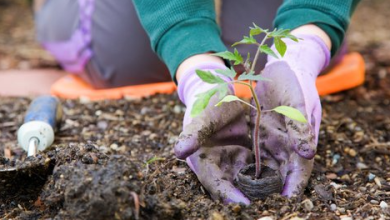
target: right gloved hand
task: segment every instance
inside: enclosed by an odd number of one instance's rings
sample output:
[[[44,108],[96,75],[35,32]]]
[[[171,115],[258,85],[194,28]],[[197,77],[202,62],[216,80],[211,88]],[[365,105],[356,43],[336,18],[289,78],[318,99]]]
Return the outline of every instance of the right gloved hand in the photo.
[[[204,82],[196,75],[195,70],[200,69],[205,71],[219,69],[226,69],[224,65],[213,63],[209,63],[194,67],[187,71],[179,81],[178,90],[179,96],[182,101],[187,107],[183,123],[183,130],[175,147],[175,153],[178,158],[182,159],[186,158],[186,162],[195,173],[202,184],[211,195],[213,199],[221,199],[225,203],[239,203],[250,204],[249,200],[233,185],[233,181],[241,168],[251,162],[251,143],[248,137],[248,126],[245,119],[245,115],[241,103],[235,102],[225,103],[218,107],[213,106],[218,102],[218,94],[212,97],[209,104],[203,112],[195,118],[191,118],[190,115],[197,94],[207,91],[215,86]],[[233,87],[229,87],[229,93],[233,94]],[[221,76],[226,81],[232,80]]]
[[[278,106],[283,105],[294,107],[300,111],[308,121],[308,123],[303,123],[295,121],[282,115],[270,112],[265,112],[261,117],[259,144],[262,148],[262,155],[264,163],[276,170],[280,170],[284,182],[284,186],[282,194],[290,197],[294,195],[300,195],[304,190],[309,180],[313,166],[317,145],[321,120],[321,106],[320,99],[315,84],[317,75],[328,65],[330,57],[330,52],[323,40],[315,35],[305,35],[301,34],[296,36],[302,40],[298,43],[288,39],[285,42],[288,48],[286,53],[283,58],[277,59],[269,56],[267,65],[263,71],[262,76],[271,80],[272,82],[259,81],[255,90],[259,99],[260,103],[264,109],[272,109]],[[253,125],[256,117],[252,117]]]

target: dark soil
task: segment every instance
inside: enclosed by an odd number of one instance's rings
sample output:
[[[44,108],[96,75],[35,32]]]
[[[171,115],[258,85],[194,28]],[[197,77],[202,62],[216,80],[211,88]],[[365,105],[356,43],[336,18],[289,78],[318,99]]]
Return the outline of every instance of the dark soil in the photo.
[[[389,41],[373,41],[369,44],[355,44],[359,38],[352,34],[352,44],[364,55],[367,69],[367,77],[363,86],[344,92],[322,98],[323,118],[319,140],[318,153],[315,158],[315,167],[308,185],[302,197],[289,199],[275,194],[263,200],[254,201],[251,206],[224,205],[217,201],[213,201],[184,162],[174,157],[173,146],[180,132],[184,109],[176,95],[158,95],[139,100],[129,100],[90,102],[83,100],[62,100],[64,111],[63,122],[57,134],[55,144],[37,159],[30,158],[17,146],[16,131],[21,124],[27,107],[31,100],[27,98],[0,98],[0,166],[23,167],[20,161],[29,161],[45,169],[26,170],[27,176],[4,180],[2,175],[13,175],[0,173],[2,180],[0,187],[0,217],[6,219],[211,219],[256,219],[269,216],[275,219],[390,219],[390,188],[390,64]],[[1,43],[0,55],[20,62],[31,59],[19,55]],[[8,6],[0,5],[0,16],[4,21],[4,16],[15,16],[3,8]],[[367,11],[372,1],[363,1],[362,11]],[[381,7],[385,11],[389,8],[382,5],[373,16],[376,22]],[[5,33],[4,25],[0,24],[1,34]],[[389,1],[377,1],[384,4],[388,5]],[[369,22],[362,14],[363,21]],[[387,33],[390,28],[382,28]],[[11,159],[5,159],[10,153]]]

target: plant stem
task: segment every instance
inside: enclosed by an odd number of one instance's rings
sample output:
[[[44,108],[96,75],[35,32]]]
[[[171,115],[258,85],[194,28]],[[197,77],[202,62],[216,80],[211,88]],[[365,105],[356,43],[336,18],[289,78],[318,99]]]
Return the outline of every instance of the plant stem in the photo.
[[[255,155],[255,163],[256,173],[254,177],[259,178],[261,171],[261,160],[260,155],[259,136],[259,129],[261,113],[261,108],[257,94],[256,94],[252,85],[244,82],[238,81],[232,81],[232,83],[235,83],[245,85],[249,87],[251,91],[253,97],[255,101],[256,106],[254,106],[245,102],[244,103],[256,109],[257,114],[256,115],[254,132],[253,143],[253,148]]]
[[[260,120],[261,112],[259,111],[257,111],[255,122],[254,135],[253,142],[255,153],[256,162],[255,160],[256,170],[255,177],[257,180],[260,176],[261,170],[261,164],[259,140],[259,133],[260,129],[259,128],[260,124]]]
[[[267,38],[268,40],[268,34],[266,34],[266,35],[263,39],[261,43],[258,45],[258,49],[257,50],[253,61],[252,66],[250,70],[250,72],[253,72],[255,68],[258,58],[259,55],[261,51],[260,52],[260,48],[265,42]]]
[[[233,83],[240,84],[241,84],[249,87],[251,91],[252,94],[254,90],[254,89],[252,85],[248,83],[236,80],[229,82],[230,83],[235,84]],[[257,110],[257,107],[245,101],[238,99],[240,100],[236,100],[243,103],[244,104],[245,104],[254,109]]]
[[[259,134],[260,128],[259,130],[261,113],[261,108],[258,97],[254,90],[252,86],[250,86],[253,98],[255,101],[256,106],[256,110],[257,114],[256,114],[254,131],[253,143],[254,150],[255,154],[256,172],[255,177],[258,178],[260,177],[261,169],[261,164],[259,140]]]
[[[261,108],[258,97],[254,90],[252,85],[252,81],[249,82],[250,85],[252,96],[254,100],[255,101],[257,114],[256,115],[255,121],[254,134],[253,132],[254,137],[252,137],[253,141],[253,145],[255,156],[255,166],[256,170],[255,177],[257,180],[260,176],[261,170],[261,159],[259,141],[260,130],[259,128],[260,124],[261,112]],[[258,48],[252,64],[251,71],[252,72],[254,71],[259,55],[261,51],[260,50],[261,46],[265,43],[266,39],[268,39],[268,34],[266,34],[262,41],[258,46]]]

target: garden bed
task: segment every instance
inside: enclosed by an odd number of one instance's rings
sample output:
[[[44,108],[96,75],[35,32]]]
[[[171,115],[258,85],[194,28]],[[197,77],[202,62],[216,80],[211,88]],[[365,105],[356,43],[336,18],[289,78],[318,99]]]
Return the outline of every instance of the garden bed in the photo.
[[[367,70],[367,77],[363,86],[344,92],[322,98],[323,115],[314,170],[302,197],[288,199],[279,195],[273,195],[266,199],[253,202],[250,206],[224,205],[217,201],[213,201],[183,160],[175,159],[173,147],[181,130],[184,108],[176,95],[158,95],[139,100],[124,99],[117,101],[90,102],[83,100],[62,100],[64,115],[53,146],[35,159],[30,159],[26,162],[47,167],[34,170],[9,181],[0,183],[0,218],[9,219],[188,219],[256,219],[268,216],[278,219],[292,219],[296,217],[307,219],[385,219],[390,218],[390,193],[390,44],[387,37],[388,28],[374,26],[388,20],[384,13],[388,7],[382,4],[390,5],[388,1],[376,0],[375,4],[370,1],[363,1],[350,34],[350,45],[364,54]],[[25,3],[14,4],[9,0],[0,0],[0,69],[22,69],[48,67],[57,67],[53,59],[40,49],[33,40],[32,21],[14,20],[16,15],[20,18],[33,18]],[[16,131],[21,124],[30,99],[0,97],[0,167],[24,167],[26,154],[17,146]],[[373,34],[367,27],[379,30]]]
[[[329,219],[352,215],[355,219],[389,217],[390,209],[384,207],[390,200],[390,76],[390,62],[381,55],[381,46],[362,51],[367,62],[367,77],[365,85],[345,92],[322,98],[323,110],[323,118],[319,139],[318,154],[315,158],[315,168],[307,188],[302,197],[289,199],[276,195],[255,202],[249,207],[234,205],[225,206],[212,200],[185,163],[175,158],[172,149],[180,131],[184,108],[179,102],[177,95],[158,95],[139,100],[127,100],[94,102],[78,101],[63,101],[64,117],[53,148],[41,156],[49,159],[53,162],[52,175],[42,176],[43,182],[28,184],[28,178],[19,180],[25,193],[9,190],[5,191],[0,199],[0,216],[24,219],[68,218],[105,219],[109,216],[121,219],[133,219],[137,216],[141,219],[251,219],[263,216],[273,216],[279,219],[284,218],[301,217]],[[15,132],[22,121],[25,110],[30,100],[26,98],[0,98],[1,157],[7,152],[11,151],[13,160],[23,160],[26,155],[19,149],[15,149],[16,143]]]

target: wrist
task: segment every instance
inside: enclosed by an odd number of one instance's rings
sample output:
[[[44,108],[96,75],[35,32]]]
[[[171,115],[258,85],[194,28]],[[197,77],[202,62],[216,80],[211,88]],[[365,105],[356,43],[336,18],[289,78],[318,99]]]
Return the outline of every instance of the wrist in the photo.
[[[299,42],[296,42],[290,39],[283,39],[287,46],[287,50],[284,56],[278,59],[270,56],[268,56],[268,60],[267,65],[279,61],[284,61],[296,72],[301,72],[305,75],[311,76],[315,80],[322,70],[326,68],[330,61],[330,52],[326,44],[321,38],[316,35],[310,34],[294,34],[299,40]],[[274,51],[276,46],[273,46]]]
[[[321,39],[329,51],[331,50],[332,46],[331,40],[328,34],[320,28],[317,26],[313,24],[307,24],[294,29],[291,32],[292,35],[315,35]]]
[[[225,67],[222,69],[226,68],[223,59],[220,59],[222,58],[211,55],[213,53],[206,53],[204,54],[198,54],[190,57],[183,61],[179,66],[176,72],[176,78],[177,82],[179,82],[181,77],[186,73],[187,73],[189,69],[193,69],[193,67],[196,67],[205,63],[214,63],[223,65]],[[199,69],[201,68],[197,68],[195,69]]]
[[[192,66],[186,70],[181,73],[180,79],[178,79],[178,87],[177,91],[180,99],[187,107],[192,105],[195,100],[196,95],[203,92],[207,91],[218,85],[214,84],[210,84],[205,82],[196,74],[196,70],[210,71],[212,73],[218,76],[226,82],[232,81],[232,79],[228,77],[222,75],[215,72],[215,70],[220,69],[224,69],[228,68],[225,65],[218,62],[206,62],[202,63]],[[233,91],[233,87],[231,84],[230,87],[231,91]]]

